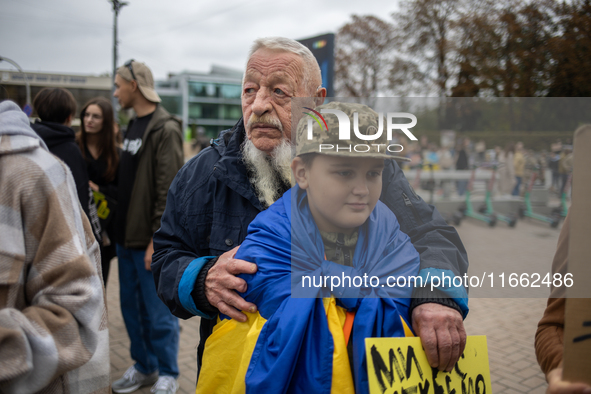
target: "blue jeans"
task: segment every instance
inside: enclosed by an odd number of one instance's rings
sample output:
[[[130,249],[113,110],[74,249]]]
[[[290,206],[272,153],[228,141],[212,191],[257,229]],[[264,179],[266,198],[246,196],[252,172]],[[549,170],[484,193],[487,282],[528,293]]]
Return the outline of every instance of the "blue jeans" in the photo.
[[[467,189],[468,181],[466,180],[458,180],[460,181],[456,181],[457,193],[458,191],[459,196],[463,196]]]
[[[163,302],[158,298],[152,273],[146,270],[144,262],[145,250],[137,249],[128,249],[117,243],[117,250],[119,274],[121,311],[130,340],[130,348],[131,358],[136,362],[135,367],[138,371],[144,374],[149,374],[157,370],[161,376],[172,376],[176,378],[179,374],[177,357],[179,345],[179,323],[177,318],[173,316]]]
[[[512,193],[513,196],[518,196],[520,193],[520,188],[522,181],[522,177],[516,176],[516,183]]]

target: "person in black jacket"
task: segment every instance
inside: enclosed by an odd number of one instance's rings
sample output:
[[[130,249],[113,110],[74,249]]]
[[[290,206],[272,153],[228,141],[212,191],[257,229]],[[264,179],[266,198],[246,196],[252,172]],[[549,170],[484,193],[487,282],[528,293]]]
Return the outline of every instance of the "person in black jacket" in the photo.
[[[326,92],[321,86],[320,68],[312,53],[297,41],[274,37],[256,40],[251,50],[243,82],[242,97],[243,118],[230,130],[224,131],[214,143],[184,165],[170,186],[160,229],[155,233],[152,269],[158,294],[174,315],[184,319],[201,315],[198,360],[199,367],[205,341],[212,331],[218,312],[242,322],[247,318],[241,311],[256,312],[256,305],[245,301],[238,293],[246,290],[246,282],[235,275],[256,272],[257,265],[234,258],[237,248],[245,239],[249,223],[290,187],[291,133],[291,97],[313,97],[317,106],[323,102]],[[398,165],[390,162],[384,170],[382,200],[396,215],[402,229],[410,238],[420,255],[422,273],[463,275],[468,268],[467,254],[456,231],[445,223],[439,212],[414,193]],[[450,371],[463,351],[466,335],[462,320],[468,311],[466,289],[456,289],[464,295],[453,299],[447,294],[431,294],[428,288],[416,288],[411,306],[412,326],[421,339],[432,367]]]
[[[105,287],[107,283],[111,260],[116,256],[116,250],[114,236],[114,220],[112,220],[115,214],[118,186],[118,170],[120,153],[116,143],[116,136],[114,128],[114,113],[110,101],[103,97],[96,97],[87,102],[81,111],[80,116],[81,122],[80,131],[75,137],[85,162],[89,178],[89,184],[93,192],[106,196],[98,201],[107,208],[99,213],[102,225],[101,262]]]
[[[63,161],[69,168],[72,173],[76,186],[78,199],[84,212],[90,221],[97,241],[101,242],[100,225],[94,204],[91,190],[88,183],[88,175],[85,162],[75,139],[75,131],[70,127],[76,110],[76,102],[71,92],[61,88],[45,88],[40,91],[33,100],[33,105],[40,120],[30,125],[43,140],[51,153]]]
[[[456,170],[469,170],[469,160],[467,150],[469,146],[469,140],[466,138],[461,140],[458,144],[457,151]],[[461,196],[463,196],[466,190],[468,182],[467,180],[458,180],[456,182],[458,194]]]

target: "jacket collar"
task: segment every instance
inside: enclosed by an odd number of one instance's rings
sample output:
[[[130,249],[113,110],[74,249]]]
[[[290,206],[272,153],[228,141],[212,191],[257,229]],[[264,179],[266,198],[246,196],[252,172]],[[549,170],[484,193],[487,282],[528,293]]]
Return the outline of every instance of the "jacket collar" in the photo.
[[[221,133],[217,139],[212,141],[212,146],[221,156],[214,166],[214,177],[252,203],[258,210],[263,211],[265,208],[261,203],[257,196],[251,183],[244,163],[242,157],[241,147],[246,135],[243,119],[240,119],[236,125],[231,129]]]

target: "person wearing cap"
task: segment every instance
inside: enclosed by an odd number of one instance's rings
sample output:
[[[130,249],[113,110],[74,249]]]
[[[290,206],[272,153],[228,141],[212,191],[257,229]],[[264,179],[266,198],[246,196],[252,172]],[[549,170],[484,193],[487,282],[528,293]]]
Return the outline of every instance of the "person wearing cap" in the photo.
[[[278,37],[256,39],[251,49],[243,81],[242,98],[243,118],[230,130],[226,130],[208,147],[183,167],[171,185],[160,229],[154,235],[155,251],[152,266],[158,294],[175,316],[186,319],[200,315],[200,341],[197,360],[200,367],[205,342],[211,333],[219,312],[243,323],[248,317],[242,311],[256,312],[257,304],[243,300],[237,292],[247,291],[246,282],[237,274],[257,272],[256,264],[236,258],[236,253],[246,236],[248,225],[291,187],[291,100],[295,97],[309,97],[310,108],[323,103],[326,91],[321,85],[320,67],[309,49],[294,40]],[[381,199],[397,217],[402,231],[408,235],[420,255],[422,273],[445,272],[462,276],[468,268],[467,254],[455,229],[447,225],[439,213],[414,193],[399,166],[389,159],[382,173],[384,192]],[[468,311],[466,303],[458,304],[447,293],[431,292],[427,289],[415,289],[410,307],[413,330],[421,337],[431,366],[450,371],[463,350],[466,338],[462,320]]]
[[[342,111],[350,118],[350,140],[340,140],[338,119],[334,114],[326,114],[327,129],[312,123],[312,138],[308,137],[307,119],[300,120],[297,130],[296,156],[290,164],[296,185],[254,219],[235,257],[258,264],[256,274],[239,275],[246,281],[247,289],[241,296],[259,306],[256,313],[249,313],[247,322],[239,322],[222,314],[206,344],[197,393],[226,392],[283,392],[290,387],[298,387],[298,392],[369,393],[364,338],[411,336],[409,308],[413,287],[386,287],[388,277],[400,278],[418,275],[420,258],[406,234],[402,232],[395,216],[379,199],[382,191],[382,174],[386,160],[403,159],[386,153],[388,143],[385,133],[370,144],[353,133],[354,113],[358,114],[358,130],[366,136],[378,131],[378,114],[365,105],[333,102],[315,108],[319,112],[325,109]],[[339,282],[344,278],[378,278],[374,285]],[[329,277],[330,288],[321,284],[325,276]],[[220,355],[227,362],[219,363]]]
[[[123,109],[133,108],[137,116],[130,121],[124,137],[119,167],[118,205],[115,220],[115,237],[118,259],[121,311],[130,340],[130,353],[135,364],[129,368],[122,378],[112,383],[113,391],[117,393],[129,393],[145,385],[154,384],[153,391],[159,394],[173,393],[177,391],[179,328],[178,321],[158,298],[150,268],[153,250],[152,234],[160,227],[160,220],[165,207],[168,188],[183,163],[181,122],[159,105],[160,98],[154,89],[154,82],[151,71],[145,64],[132,60],[117,69],[114,94]]]

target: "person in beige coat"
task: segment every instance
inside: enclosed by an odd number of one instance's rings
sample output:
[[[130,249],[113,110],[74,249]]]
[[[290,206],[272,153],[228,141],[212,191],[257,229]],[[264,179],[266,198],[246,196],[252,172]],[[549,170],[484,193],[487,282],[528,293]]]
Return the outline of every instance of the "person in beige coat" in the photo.
[[[28,118],[14,102],[6,101],[0,103],[0,364],[0,393],[110,393],[109,335],[98,244],[94,236],[89,222],[80,205],[72,175],[68,167],[48,151],[45,144],[30,127]]]

